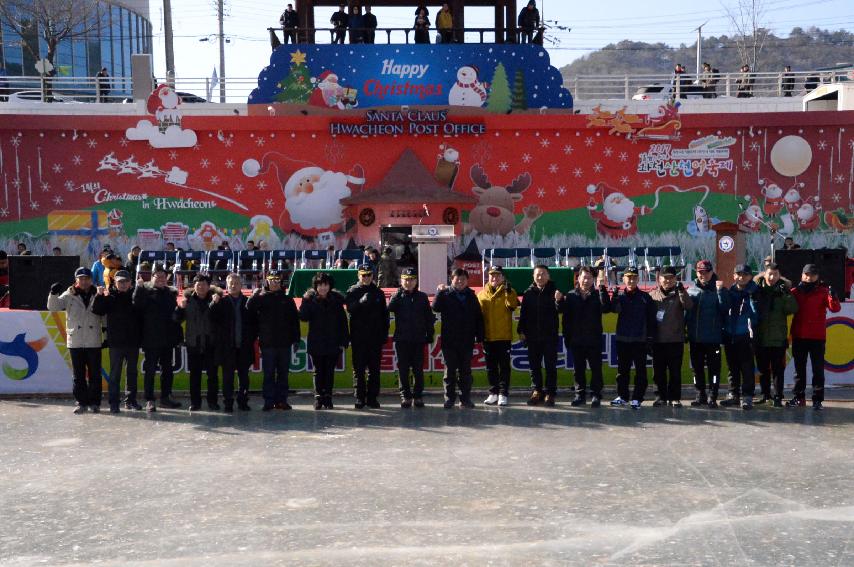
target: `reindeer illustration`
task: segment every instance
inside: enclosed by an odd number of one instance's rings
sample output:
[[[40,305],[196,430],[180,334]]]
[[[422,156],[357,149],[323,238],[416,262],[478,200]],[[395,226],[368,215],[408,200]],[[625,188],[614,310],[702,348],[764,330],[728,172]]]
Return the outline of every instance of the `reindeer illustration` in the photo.
[[[476,231],[481,234],[492,234],[504,236],[515,230],[520,235],[528,233],[533,223],[544,213],[538,205],[530,205],[523,208],[523,218],[517,225],[514,211],[516,202],[523,198],[522,193],[531,185],[532,179],[530,174],[526,172],[519,175],[508,187],[492,185],[480,164],[474,164],[470,170],[470,177],[475,185],[472,189],[473,193],[478,196],[478,203],[469,214],[469,223],[463,227],[466,232]]]

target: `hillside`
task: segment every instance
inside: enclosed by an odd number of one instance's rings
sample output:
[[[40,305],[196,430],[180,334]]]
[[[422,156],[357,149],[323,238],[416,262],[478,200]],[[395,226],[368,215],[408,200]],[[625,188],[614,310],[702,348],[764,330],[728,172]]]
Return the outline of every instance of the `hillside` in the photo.
[[[696,54],[696,44],[675,47],[660,43],[648,43],[625,40],[615,44],[610,44],[598,51],[588,54],[559,69],[565,78],[580,75],[623,74],[665,74],[671,72],[675,63],[681,63],[691,72],[695,68]],[[791,65],[794,71],[804,71],[845,63],[854,64],[854,34],[843,30],[837,31],[824,30],[812,27],[808,29],[796,28],[785,38],[770,35],[759,56],[756,71],[779,71],[787,64]],[[741,60],[733,38],[724,36],[703,39],[703,60],[709,62],[722,72],[735,72],[741,66]]]

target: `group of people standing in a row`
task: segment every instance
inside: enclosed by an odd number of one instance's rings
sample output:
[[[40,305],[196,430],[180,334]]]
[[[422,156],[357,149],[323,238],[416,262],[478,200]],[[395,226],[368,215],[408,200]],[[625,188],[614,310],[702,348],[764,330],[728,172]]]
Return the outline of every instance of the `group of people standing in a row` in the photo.
[[[673,98],[685,98],[689,95],[700,95],[704,98],[717,98],[717,86],[722,76],[721,72],[708,62],[704,62],[700,73],[693,82],[682,64],[677,63],[674,68],[671,84]],[[754,96],[754,89],[756,81],[756,75],[747,64],[742,64],[735,79],[736,98],[750,98]],[[793,97],[795,85],[795,78],[791,66],[787,65],[779,76],[778,91],[783,97]],[[819,76],[811,75],[804,78],[804,90],[810,91],[816,88],[820,82]]]
[[[211,285],[209,276],[199,274],[182,294],[168,285],[166,268],[156,265],[150,283],[138,279],[134,288],[129,272],[116,272],[112,287],[94,287],[89,268],[78,268],[72,287],[52,286],[47,307],[53,311],[65,310],[67,342],[73,367],[76,413],[100,410],[102,327],[105,323],[110,354],[109,401],[111,412],[119,412],[122,368],[127,367],[126,409],[142,409],[137,400],[137,366],[140,347],[144,354],[144,393],[147,411],[155,411],[154,378],[159,366],[161,377],[160,405],[171,408],[181,407],[172,397],[173,349],[182,342],[186,345],[190,384],[190,411],[201,410],[201,373],[207,373],[207,407],[218,411],[219,372],[221,368],[225,411],[249,410],[249,368],[254,359],[254,341],[259,340],[263,372],[263,410],[288,409],[289,367],[294,348],[301,340],[300,321],[308,322],[307,349],[314,369],[315,409],[332,409],[335,369],[347,347],[351,347],[356,408],[379,408],[381,358],[393,313],[395,324],[393,337],[402,408],[423,407],[425,349],[433,342],[435,313],[441,316],[441,349],[444,362],[444,408],[473,408],[471,362],[475,345],[483,344],[490,388],[485,405],[508,405],[514,313],[521,304],[517,333],[527,352],[532,388],[527,404],[555,406],[557,391],[557,364],[560,334],[574,361],[575,390],[572,405],[599,407],[603,396],[603,313],[616,312],[617,396],[610,405],[640,408],[647,392],[647,359],[651,355],[656,392],[654,405],[681,407],[683,351],[687,336],[697,396],[690,405],[717,408],[723,348],[730,371],[729,394],[720,404],[753,408],[756,367],[760,374],[761,403],[783,406],[783,378],[789,334],[787,318],[794,315],[791,331],[796,380],[789,406],[805,406],[807,358],[813,371],[813,408],[821,409],[824,396],[825,315],[841,309],[834,292],[820,281],[815,265],[805,265],[800,283],[792,287],[771,261],[756,278],[748,265],[736,266],[733,286],[726,287],[713,270],[710,260],[696,263],[696,284],[686,289],[671,266],[658,272],[656,287],[648,293],[638,287],[638,271],[631,266],[623,272],[624,287],[609,291],[595,267],[578,267],[573,290],[564,295],[550,279],[549,267],[541,265],[533,269],[533,282],[521,295],[509,285],[500,266],[490,267],[486,285],[476,294],[468,285],[468,273],[462,269],[452,270],[449,285],[439,285],[432,301],[419,288],[415,268],[402,270],[401,284],[388,303],[369,263],[358,267],[358,282],[343,293],[335,290],[331,275],[319,272],[299,305],[284,291],[279,272],[268,273],[265,286],[246,298],[239,274],[228,275],[225,290]],[[629,390],[631,368],[635,370],[634,389]]]

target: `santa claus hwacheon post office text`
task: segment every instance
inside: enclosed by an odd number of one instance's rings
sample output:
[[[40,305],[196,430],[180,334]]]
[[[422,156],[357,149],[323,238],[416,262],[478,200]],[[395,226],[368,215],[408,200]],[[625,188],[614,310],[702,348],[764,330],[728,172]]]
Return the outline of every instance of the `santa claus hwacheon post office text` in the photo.
[[[399,135],[410,134],[431,135],[435,134],[452,135],[481,135],[486,133],[486,125],[478,123],[457,123],[448,121],[448,110],[423,111],[419,110],[401,110],[397,111],[367,111],[364,123],[334,122],[330,124],[329,131],[331,135]]]

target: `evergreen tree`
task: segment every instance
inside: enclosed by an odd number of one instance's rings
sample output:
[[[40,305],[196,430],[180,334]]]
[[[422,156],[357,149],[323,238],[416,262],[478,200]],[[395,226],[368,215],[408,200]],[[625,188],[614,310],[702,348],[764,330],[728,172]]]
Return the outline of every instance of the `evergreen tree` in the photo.
[[[289,74],[279,82],[277,86],[281,89],[280,93],[276,95],[276,100],[280,102],[296,104],[306,103],[313,89],[310,72],[306,65],[302,63],[292,63]]]
[[[515,72],[511,108],[514,110],[525,110],[528,108],[527,103],[527,95],[524,80],[524,75],[521,69],[520,69]]]
[[[511,101],[509,85],[507,75],[503,63],[499,62],[495,69],[489,92],[487,107],[489,111],[497,113],[507,113],[511,107]]]

